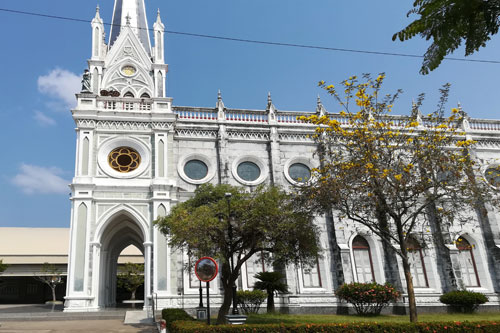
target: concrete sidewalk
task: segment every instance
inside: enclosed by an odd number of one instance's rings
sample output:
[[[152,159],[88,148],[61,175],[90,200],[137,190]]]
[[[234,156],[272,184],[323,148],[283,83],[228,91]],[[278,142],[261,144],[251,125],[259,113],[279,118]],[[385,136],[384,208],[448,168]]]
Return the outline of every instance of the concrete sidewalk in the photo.
[[[49,333],[77,332],[94,333],[102,333],[106,332],[111,333],[148,333],[157,332],[156,327],[149,325],[127,325],[123,323],[123,320],[86,320],[47,321],[31,321],[27,322],[21,321],[12,321],[2,322],[0,319],[0,333],[17,333],[26,332]]]
[[[22,305],[0,305],[0,322],[15,321],[55,321],[78,320],[96,320],[117,319],[124,320],[127,309],[122,308],[116,309],[106,309],[96,312],[67,313],[63,312],[63,305],[57,305],[55,306],[42,304],[26,304]]]

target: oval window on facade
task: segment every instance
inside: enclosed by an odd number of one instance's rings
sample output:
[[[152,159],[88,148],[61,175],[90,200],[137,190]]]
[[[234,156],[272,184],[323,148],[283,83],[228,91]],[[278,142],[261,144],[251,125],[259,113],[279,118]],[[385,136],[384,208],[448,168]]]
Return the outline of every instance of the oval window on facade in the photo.
[[[500,167],[489,167],[485,172],[485,177],[488,182],[493,186],[498,187],[500,187]]]
[[[309,167],[302,163],[295,163],[290,166],[288,171],[290,178],[291,178],[296,182],[301,183],[305,183],[309,180],[311,176],[311,172],[309,168]]]
[[[125,65],[127,66],[122,67],[121,72],[126,76],[132,76],[136,73],[136,69],[135,67],[130,65]]]
[[[141,158],[139,153],[135,150],[129,147],[118,147],[111,151],[108,156],[108,162],[111,168],[119,172],[123,173],[127,173],[136,170],[139,166],[141,162]]]
[[[191,160],[186,163],[184,167],[184,171],[185,175],[191,179],[196,180],[200,180],[206,177],[208,173],[208,169],[207,165],[203,162],[199,160]]]
[[[258,165],[254,163],[249,161],[245,161],[245,162],[240,163],[237,168],[237,173],[239,177],[245,181],[249,181],[249,182],[257,180],[260,177],[261,171]]]

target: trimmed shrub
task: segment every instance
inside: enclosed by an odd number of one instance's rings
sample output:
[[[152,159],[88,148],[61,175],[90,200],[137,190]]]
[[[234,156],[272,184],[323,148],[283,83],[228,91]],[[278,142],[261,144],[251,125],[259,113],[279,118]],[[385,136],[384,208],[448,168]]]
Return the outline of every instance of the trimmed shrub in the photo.
[[[478,292],[474,292],[466,290],[459,290],[446,293],[440,296],[440,300],[441,302],[450,306],[455,310],[459,312],[464,312],[468,313],[472,312],[478,308],[482,304],[486,303],[489,299],[483,294]]]
[[[314,332],[331,333],[353,333],[357,332],[378,333],[422,333],[437,332],[460,333],[472,332],[477,333],[494,333],[499,332],[499,323],[486,321],[470,322],[440,322],[418,323],[392,323],[394,322],[380,323],[373,322],[369,323],[339,323],[317,324],[265,324],[243,325],[217,325],[209,326],[200,322],[192,322],[176,321],[172,326],[170,333],[234,333],[238,332],[247,333],[272,333],[276,332],[283,333],[310,333]]]
[[[195,319],[191,316],[183,309],[168,309],[166,308],[162,310],[162,318],[166,321],[166,325],[169,332],[172,332],[172,325],[174,321],[181,321],[185,322],[190,321],[195,321]]]
[[[400,298],[401,293],[388,283],[383,285],[373,282],[371,283],[351,283],[342,285],[336,292],[337,297],[352,304],[359,315],[379,315],[382,309],[390,302],[396,301]]]
[[[258,313],[259,309],[261,305],[267,297],[267,293],[258,289],[256,289],[251,291],[247,290],[237,290],[237,301],[241,308],[245,314]]]

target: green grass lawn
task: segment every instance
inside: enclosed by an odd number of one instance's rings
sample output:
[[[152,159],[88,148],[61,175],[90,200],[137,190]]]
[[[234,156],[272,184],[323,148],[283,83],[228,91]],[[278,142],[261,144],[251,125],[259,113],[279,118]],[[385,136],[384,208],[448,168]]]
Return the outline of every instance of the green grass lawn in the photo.
[[[249,324],[282,323],[294,324],[303,323],[336,323],[341,322],[345,323],[358,322],[409,322],[409,316],[393,315],[385,315],[365,317],[354,315],[297,315],[275,314],[253,314],[248,316],[247,323]],[[440,313],[424,314],[419,314],[418,316],[419,322],[446,321],[482,321],[484,320],[500,322],[500,312],[492,312],[490,313],[483,313],[465,314],[461,313],[453,314]]]

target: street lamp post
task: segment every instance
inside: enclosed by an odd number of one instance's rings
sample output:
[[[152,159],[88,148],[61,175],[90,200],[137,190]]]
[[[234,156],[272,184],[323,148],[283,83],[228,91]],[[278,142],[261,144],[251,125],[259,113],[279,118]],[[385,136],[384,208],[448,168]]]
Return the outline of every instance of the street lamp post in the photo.
[[[234,273],[233,242],[233,229],[232,225],[233,219],[231,213],[231,203],[230,205],[232,194],[230,193],[225,193],[225,195],[228,205],[228,216],[227,214],[228,222],[228,235],[230,243],[230,248],[231,256],[230,258],[231,272]],[[233,282],[232,291],[232,299],[233,303],[232,312],[233,315],[238,315],[239,313],[238,309],[237,308],[237,297],[236,292],[237,288],[235,282]]]

